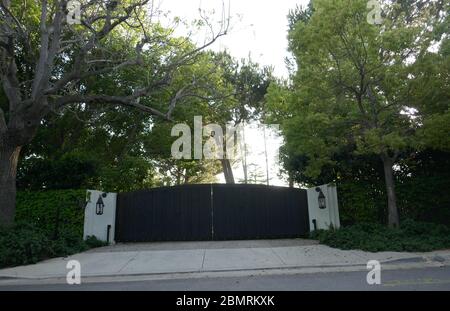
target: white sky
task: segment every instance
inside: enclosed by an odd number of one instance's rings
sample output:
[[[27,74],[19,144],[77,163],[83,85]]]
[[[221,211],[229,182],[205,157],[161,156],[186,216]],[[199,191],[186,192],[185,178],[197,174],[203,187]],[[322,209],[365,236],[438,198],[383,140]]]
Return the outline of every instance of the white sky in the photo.
[[[287,77],[288,73],[285,63],[285,59],[288,55],[287,48],[287,35],[288,23],[287,16],[290,9],[294,9],[298,5],[306,6],[309,0],[281,0],[275,1],[263,0],[169,0],[155,0],[155,4],[159,4],[159,9],[164,12],[169,12],[169,18],[178,17],[189,22],[199,18],[199,8],[209,12],[213,9],[215,13],[208,16],[217,21],[220,21],[223,2],[226,7],[226,12],[229,8],[231,20],[231,28],[228,34],[220,39],[210,49],[217,51],[226,49],[233,56],[238,59],[246,58],[250,55],[252,59],[262,65],[273,66],[275,75],[282,77]],[[254,163],[259,167],[259,171],[265,175],[264,141],[261,129],[257,130],[248,130],[247,139],[250,154],[247,164]],[[267,143],[270,173],[270,185],[281,185],[286,186],[287,182],[278,176],[280,166],[278,160],[277,153],[283,139],[275,137],[274,133],[269,133],[269,138]],[[239,163],[232,167],[236,182],[243,178],[243,170]],[[200,44],[204,38],[204,34],[198,34],[193,38]],[[218,176],[219,182],[224,182],[223,173]],[[251,165],[249,174],[256,168]],[[185,34],[183,29],[179,29],[180,34]],[[161,19],[163,26],[167,20]]]
[[[222,10],[222,3],[225,3],[227,13],[229,8],[231,19],[231,28],[229,34],[222,38],[212,46],[212,50],[222,50],[226,48],[231,55],[239,59],[248,57],[250,53],[253,60],[263,65],[273,65],[276,75],[287,77],[287,71],[284,60],[287,55],[287,16],[290,9],[294,9],[298,5],[306,6],[309,0],[222,0],[159,0],[159,8],[164,12],[170,11],[169,16],[176,16],[189,21],[200,18],[198,9],[201,8],[207,11],[215,10],[215,14],[210,16],[219,22]],[[158,4],[158,0],[154,1]]]
[[[248,179],[252,179],[253,176],[257,176],[258,181],[265,184],[266,178],[265,145],[264,147],[264,133],[262,128],[255,124],[245,125],[245,133],[247,149],[247,173]],[[266,126],[266,137],[267,155],[269,174],[269,185],[287,186],[287,182],[283,180],[279,174],[280,169],[279,162],[279,148],[282,144],[282,138],[278,135],[277,130],[269,126]],[[238,161],[233,167],[233,172],[236,183],[244,180],[244,175],[242,163],[242,160]],[[218,176],[220,181],[224,182],[223,174]],[[244,151],[241,148],[240,152],[241,158]]]

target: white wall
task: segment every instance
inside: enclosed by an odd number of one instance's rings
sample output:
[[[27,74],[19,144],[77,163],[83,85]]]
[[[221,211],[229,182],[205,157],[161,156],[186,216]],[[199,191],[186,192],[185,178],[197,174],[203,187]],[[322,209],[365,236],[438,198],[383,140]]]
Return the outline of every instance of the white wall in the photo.
[[[318,198],[319,192],[316,191],[316,187],[311,188],[307,190],[308,203],[308,207],[310,223],[310,231],[314,231],[314,225],[313,221],[315,218],[316,222],[317,229],[323,229],[327,230],[331,226],[335,228],[340,228],[340,222],[338,205],[337,192],[336,186],[331,184],[319,186],[325,196],[326,204],[326,209],[319,209]]]
[[[114,243],[115,222],[116,214],[116,205],[117,193],[105,193],[100,191],[92,190],[88,190],[87,193],[88,201],[85,209],[84,230],[84,240],[88,236],[96,236],[100,240],[107,241],[107,229],[109,224],[111,226],[109,235],[109,239],[110,243]],[[101,195],[104,205],[104,210],[102,215],[96,215],[96,204],[99,197]],[[107,197],[103,197],[104,193]]]

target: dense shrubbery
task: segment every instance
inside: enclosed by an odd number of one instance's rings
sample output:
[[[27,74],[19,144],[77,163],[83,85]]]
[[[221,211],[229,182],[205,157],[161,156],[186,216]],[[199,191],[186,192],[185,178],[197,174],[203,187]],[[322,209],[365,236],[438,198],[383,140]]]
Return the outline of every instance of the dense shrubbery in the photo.
[[[450,192],[446,190],[450,188],[450,177],[445,171],[439,175],[432,171],[429,176],[420,176],[413,178],[406,178],[398,181],[396,186],[397,194],[397,202],[401,219],[412,219],[420,221],[442,224],[450,226]],[[341,223],[346,225],[350,225],[362,222],[379,223],[386,223],[387,215],[385,191],[384,184],[365,181],[346,181],[338,183],[338,192],[339,208]],[[446,171],[447,167],[442,169]]]
[[[21,222],[10,228],[0,228],[0,267],[12,266],[36,263],[41,260],[54,257],[66,256],[74,253],[81,252],[93,247],[105,246],[104,242],[98,240],[94,237],[90,237],[85,241],[79,235],[69,231],[62,231],[56,239],[50,237],[40,228],[35,225]]]
[[[11,228],[0,228],[0,267],[18,265],[36,262],[48,256],[51,248],[50,241],[42,231],[43,230],[37,230],[33,225],[18,224]]]
[[[104,246],[104,242],[98,240],[94,237],[90,237],[83,242],[83,218],[84,211],[80,203],[84,201],[85,195],[85,190],[55,190],[53,191],[27,192],[18,192],[16,223],[12,228],[0,228],[0,267],[12,266],[35,263],[46,258],[65,256],[84,251],[90,248]]]
[[[357,249],[374,252],[381,251],[393,251],[422,252],[440,249],[450,248],[450,228],[443,225],[421,222],[417,222],[410,220],[404,220],[399,228],[393,229],[382,225],[371,223],[362,223],[346,227],[336,230],[322,231],[322,230],[312,233],[312,237],[317,239],[323,244],[333,247],[346,250],[351,249]]]
[[[49,238],[57,238],[60,231],[70,232],[71,235],[75,235],[82,236],[83,232],[84,214],[83,203],[86,197],[86,190],[50,190],[46,191],[22,191],[17,194],[16,222],[31,224],[43,231]]]
[[[352,225],[356,223],[366,222],[373,223],[385,223],[386,216],[386,200],[384,194],[384,185],[371,183],[366,181],[356,181],[358,182],[345,181],[337,184],[339,211],[341,224],[346,225]]]

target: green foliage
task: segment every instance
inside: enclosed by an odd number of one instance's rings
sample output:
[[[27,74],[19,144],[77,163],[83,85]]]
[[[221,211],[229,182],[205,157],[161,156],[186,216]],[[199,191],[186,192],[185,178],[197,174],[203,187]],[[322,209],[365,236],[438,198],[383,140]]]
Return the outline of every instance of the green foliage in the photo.
[[[135,110],[100,103],[94,106],[74,105],[69,108],[60,110],[46,117],[32,142],[24,147],[18,168],[17,185],[20,190],[101,188],[107,191],[129,191],[152,187],[161,184],[170,185],[183,183],[210,182],[221,170],[219,162],[213,163],[206,161],[176,161],[171,158],[171,146],[176,138],[171,136],[171,130],[174,124]],[[194,116],[202,116],[204,124],[213,122],[224,126],[228,122],[238,123],[244,120],[253,120],[261,114],[265,94],[271,78],[271,71],[249,60],[238,61],[225,53],[204,52],[198,55],[193,62],[181,68],[174,74],[168,89],[156,90],[151,96],[141,99],[141,103],[166,112],[168,105],[178,91],[189,87],[192,79],[186,77],[195,77],[196,84],[195,91],[184,91],[190,94],[183,96],[183,105],[177,105],[170,115],[176,123],[186,123],[192,127]],[[87,81],[85,87],[94,93],[107,91],[119,95],[126,94],[132,86],[149,83],[148,80],[157,79],[143,68],[135,68],[112,77],[108,76]],[[146,55],[145,60],[157,68],[163,65],[158,63],[166,51],[155,51],[163,55]],[[115,43],[125,48],[129,45],[129,41]],[[179,49],[186,49],[184,41],[179,44]]]
[[[423,94],[417,94],[411,91],[417,84],[411,77],[416,75],[422,77],[429,69],[419,57],[411,64],[406,63],[403,56],[405,52],[429,56],[425,52],[430,43],[431,32],[423,32],[421,26],[425,21],[427,16],[435,9],[433,5],[422,7],[417,16],[410,17],[414,22],[414,26],[404,22],[406,7],[399,8],[393,4],[386,4],[384,8],[386,16],[385,23],[388,30],[369,24],[366,19],[368,13],[366,0],[347,1],[343,0],[316,0],[313,9],[309,8],[295,12],[289,35],[289,48],[296,60],[298,69],[292,77],[292,82],[287,89],[293,94],[287,97],[276,87],[269,88],[269,107],[276,107],[278,99],[286,98],[287,109],[286,118],[281,119],[281,127],[286,140],[287,152],[292,155],[304,155],[308,159],[304,174],[311,177],[318,177],[324,167],[334,164],[333,157],[344,150],[359,155],[394,155],[416,145],[420,139],[416,134],[416,129],[421,126],[417,119],[409,118],[405,110],[416,108],[420,116],[425,116],[426,109],[422,109]],[[439,121],[440,127],[430,129],[424,133],[424,137],[431,137],[437,132],[444,146],[446,125],[442,117]],[[443,56],[436,56],[436,61],[442,61]],[[436,92],[445,93],[437,88],[442,84],[437,84]],[[425,23],[440,23],[432,19]],[[411,7],[420,4],[411,2]],[[383,55],[380,51],[387,51]],[[449,74],[444,71],[442,75]]]
[[[403,218],[410,218],[424,221],[444,224],[450,226],[450,192],[447,190],[450,189],[450,154],[447,152],[441,152],[434,150],[427,150],[413,155],[399,162],[400,170],[397,174],[397,188],[399,207],[399,211]]]
[[[85,241],[84,241],[88,248],[94,248],[106,246],[108,245],[107,242],[106,242],[99,240],[94,236],[88,236]]]
[[[362,181],[349,181],[347,182],[342,182],[337,184],[339,205],[340,222],[344,225],[354,224],[362,222],[371,223],[383,223],[385,219],[385,208],[384,185],[382,184],[375,185],[371,183]]]
[[[76,253],[84,251],[90,248],[103,246],[107,243],[98,240],[94,237],[89,237],[86,241],[82,241],[82,237],[70,231],[65,231],[60,233],[57,239],[52,239],[40,228],[33,224],[23,222],[19,222],[12,227],[4,228],[0,228],[0,268],[12,266],[31,264],[50,258],[55,257],[67,256]]]
[[[102,181],[98,186],[110,192],[123,192],[143,189],[152,187],[154,185],[153,176],[154,173],[152,165],[146,159],[134,156],[129,156],[127,155],[122,158],[120,162],[103,166],[101,170],[101,177],[98,178]]]
[[[73,254],[85,251],[90,248],[80,236],[69,231],[64,231],[59,233],[58,237],[54,240],[49,243],[50,249],[47,255],[48,258],[57,257],[64,257]]]
[[[88,250],[88,249],[106,246],[108,245],[108,243],[97,239],[95,236],[88,236],[85,241],[78,235],[72,232],[68,231],[60,234],[56,240],[52,240],[50,245],[51,247],[50,251],[48,254],[49,257],[63,257]]]
[[[45,234],[34,226],[29,224],[20,223],[11,228],[0,228],[0,267],[19,265],[34,263],[47,257],[47,256],[51,251],[50,241]]]
[[[446,152],[439,152],[434,149],[415,153],[409,153],[403,156],[394,172],[396,183],[397,202],[401,220],[409,218],[419,221],[423,221],[446,225],[450,225],[450,176],[450,154]],[[310,184],[321,184],[330,179],[332,174],[338,174],[339,178],[337,182],[340,215],[341,221],[344,225],[350,225],[360,222],[384,223],[387,217],[385,208],[386,202],[382,173],[379,169],[374,171],[370,170],[360,162],[353,159],[339,158],[339,165],[323,170],[318,180],[310,180]],[[368,167],[373,165],[368,158],[364,158]]]
[[[355,249],[374,252],[389,251],[423,252],[442,249],[450,247],[450,228],[443,225],[437,225],[432,223],[418,222],[410,220],[405,220],[398,229],[389,228],[382,225],[371,223],[362,223],[335,230],[313,232],[311,237],[317,239],[323,244],[333,247],[346,250]]]
[[[42,230],[45,235],[52,238],[58,236],[59,231],[69,232],[80,237],[83,235],[84,213],[84,205],[86,194],[86,190],[50,190],[48,191],[38,191],[34,192],[28,191],[18,191],[17,198],[16,222],[21,222],[31,224]]]
[[[419,132],[419,136],[421,139],[421,144],[439,150],[443,150],[450,151],[450,141],[449,137],[450,129],[450,109],[444,113],[440,114],[434,114],[427,117],[424,121],[424,126]]]
[[[30,158],[23,162],[18,174],[18,180],[17,185],[19,189],[35,190],[46,189],[74,189],[89,188],[96,184],[99,177],[100,169],[100,163],[95,159],[85,154],[78,154],[69,152],[56,159],[40,158]]]
[[[332,182],[338,185],[341,220],[345,224],[364,222],[383,222],[387,221],[385,181],[382,161],[393,166],[398,209],[401,219],[411,218],[442,223],[449,223],[450,206],[448,190],[450,186],[449,165],[449,102],[450,45],[448,37],[444,35],[449,24],[449,3],[441,4],[412,0],[404,5],[398,2],[383,1],[383,24],[378,26],[367,22],[367,0],[315,0],[312,6],[294,9],[289,16],[289,49],[296,64],[289,81],[278,81],[270,85],[266,98],[269,118],[280,125],[285,143],[280,152],[290,180],[308,186]],[[439,160],[433,165],[425,164]],[[443,18],[436,18],[441,13]]]
[[[16,221],[14,227],[0,228],[0,267],[30,264],[49,258],[65,256],[84,251],[90,248],[105,246],[106,243],[98,240],[94,237],[88,237],[84,242],[83,237],[84,211],[85,190],[54,190],[50,191],[30,192],[18,192]]]

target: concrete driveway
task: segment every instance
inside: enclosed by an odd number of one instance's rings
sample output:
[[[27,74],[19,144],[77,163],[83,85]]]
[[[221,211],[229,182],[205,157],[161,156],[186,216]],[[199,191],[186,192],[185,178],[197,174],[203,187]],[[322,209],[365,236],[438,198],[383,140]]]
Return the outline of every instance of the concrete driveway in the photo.
[[[0,278],[19,278],[36,279],[65,278],[68,271],[66,267],[69,260],[78,260],[81,264],[81,271],[82,277],[136,276],[141,275],[216,272],[279,269],[306,268],[328,269],[335,267],[365,267],[369,260],[377,260],[385,264],[406,263],[423,263],[431,261],[435,258],[440,258],[439,262],[450,262],[450,251],[427,253],[406,253],[388,252],[372,253],[360,251],[346,251],[335,249],[322,245],[318,245],[316,241],[300,239],[239,241],[207,242],[179,242],[120,244],[96,249],[64,258],[55,258],[31,265],[17,267],[0,270]]]

